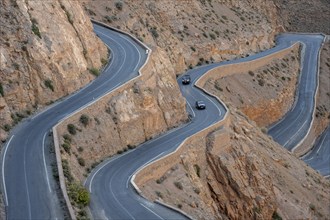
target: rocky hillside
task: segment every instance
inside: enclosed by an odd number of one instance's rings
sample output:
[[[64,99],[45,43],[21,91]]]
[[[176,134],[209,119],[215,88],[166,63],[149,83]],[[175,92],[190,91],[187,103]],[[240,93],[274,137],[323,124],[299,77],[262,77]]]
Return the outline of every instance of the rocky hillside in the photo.
[[[180,92],[176,79],[174,69],[166,58],[166,53],[159,49],[153,51],[147,65],[143,68],[141,77],[133,81],[121,88],[109,94],[94,104],[66,120],[58,126],[58,131],[60,139],[62,158],[67,161],[70,168],[73,179],[83,181],[85,176],[101,161],[116,154],[120,154],[170,129],[183,123],[187,120],[185,101]],[[72,129],[77,130],[74,133]]]
[[[253,53],[266,49],[272,46],[274,37],[278,27],[275,4],[269,0],[248,1],[226,0],[215,1],[203,0],[189,0],[181,1],[171,0],[167,1],[137,0],[133,2],[125,0],[100,1],[82,0],[83,7],[91,17],[127,31],[131,33],[152,47],[160,47],[167,52],[167,57],[174,67],[177,74],[183,73],[187,68],[215,61],[219,61],[247,55]]]
[[[294,100],[297,78],[299,76],[300,66],[300,47],[297,43],[291,50],[289,50],[282,56],[275,58],[264,58],[261,66],[257,64],[244,67],[239,69],[233,68],[229,69],[230,74],[220,77],[224,72],[224,70],[219,70],[218,73],[219,78],[215,76],[208,81],[205,87],[214,94],[221,98],[224,102],[233,107],[238,109],[251,119],[256,122],[259,127],[267,127],[281,119],[291,107]]]
[[[61,97],[71,93],[84,85],[94,78],[88,69],[97,69],[101,67],[102,61],[107,59],[107,49],[92,31],[92,26],[88,16],[86,16],[78,1],[56,0],[52,1],[16,0],[3,0],[0,4],[0,16],[1,35],[0,66],[1,70],[0,79],[0,138],[4,140],[9,129],[19,121],[41,107],[56,100]]]
[[[306,0],[273,0],[276,5],[278,10],[280,23],[282,23],[284,27],[287,31],[294,32],[321,32],[326,34],[330,34],[330,27],[329,23],[330,19],[330,0],[312,0],[314,1]]]

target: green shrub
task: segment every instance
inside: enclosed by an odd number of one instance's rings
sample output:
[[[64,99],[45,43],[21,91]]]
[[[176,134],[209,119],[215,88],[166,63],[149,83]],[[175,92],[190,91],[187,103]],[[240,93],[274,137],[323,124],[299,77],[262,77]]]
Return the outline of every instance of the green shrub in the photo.
[[[258,79],[258,83],[260,86],[264,86],[265,82],[263,79]]]
[[[89,124],[89,116],[85,114],[83,114],[82,116],[81,114],[80,121],[85,127]]]
[[[44,81],[44,84],[45,86],[53,91],[54,91],[54,88],[52,80],[48,79]]]
[[[90,200],[90,196],[88,191],[81,185],[77,183],[70,183],[68,189],[68,194],[71,200],[75,202],[76,204],[84,206],[84,207],[88,205]]]
[[[83,152],[84,149],[81,147],[79,147],[78,150],[78,152]]]
[[[315,211],[316,208],[314,204],[310,204],[309,207],[312,211]]]
[[[250,76],[254,76],[254,72],[252,71],[248,71],[248,73]]]
[[[96,76],[99,76],[100,75],[100,71],[96,68],[92,67],[94,68],[91,68],[89,69],[90,73]]]
[[[69,133],[73,135],[75,135],[77,133],[76,128],[76,126],[72,124],[68,124],[67,127]]]
[[[41,35],[38,27],[36,24],[37,23],[32,23],[32,27],[30,28],[32,28],[32,32],[41,39]]]
[[[71,154],[71,147],[69,143],[65,142],[62,144],[63,149],[69,154]]]
[[[215,34],[211,33],[209,33],[210,38],[213,40],[217,39],[216,38]]]
[[[115,6],[118,10],[122,10],[123,6],[123,3],[121,2],[117,2],[116,1]]]
[[[195,164],[194,167],[195,171],[197,176],[200,177],[200,169],[199,165]]]
[[[72,143],[71,142],[72,140],[69,134],[64,134],[63,137],[65,141],[66,142]]]
[[[3,87],[1,82],[0,85],[0,94],[3,98],[4,96],[4,92]]]
[[[66,159],[63,159],[62,161],[62,165],[63,173],[66,178],[69,181],[67,182],[72,182],[74,179],[71,173],[68,162]]]
[[[84,167],[85,165],[85,160],[83,158],[79,157],[78,160],[79,165]]]
[[[11,128],[11,126],[9,124],[5,124],[3,127],[3,128],[7,133]]]
[[[163,196],[161,192],[157,191],[155,192],[156,194],[159,198],[163,198]]]
[[[282,220],[282,217],[275,211],[272,216],[272,220]]]
[[[178,189],[182,190],[183,188],[183,186],[181,182],[176,182],[178,181],[174,182],[174,184]]]
[[[150,29],[150,31],[154,38],[158,38],[159,36],[158,32],[157,31],[157,27],[154,27]]]

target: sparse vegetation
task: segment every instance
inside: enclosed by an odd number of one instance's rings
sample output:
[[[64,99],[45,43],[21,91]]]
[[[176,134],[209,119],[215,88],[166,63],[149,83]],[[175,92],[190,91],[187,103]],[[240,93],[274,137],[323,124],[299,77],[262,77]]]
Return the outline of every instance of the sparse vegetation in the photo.
[[[1,82],[0,85],[0,94],[3,98],[4,96],[4,92],[3,87]]]
[[[115,6],[118,10],[122,10],[123,8],[123,3],[121,2],[117,2],[116,1]]]
[[[42,38],[38,27],[36,23],[35,24],[33,21],[32,25],[31,29],[32,27],[32,32],[41,39]]]
[[[62,145],[62,148],[69,154],[71,154],[71,147],[70,143],[66,142],[65,141]]]
[[[77,158],[79,165],[84,167],[85,165],[85,160],[83,158],[79,157]]]
[[[88,205],[90,200],[90,196],[88,191],[81,185],[77,183],[70,183],[68,187],[68,194],[71,200],[76,203],[76,204],[84,207]]]
[[[69,133],[73,135],[75,135],[77,132],[76,126],[73,124],[68,124],[67,127]]]
[[[70,170],[68,161],[65,159],[62,160],[62,165],[63,173],[65,177],[69,183],[72,182],[74,178],[73,177]]]
[[[175,181],[174,184],[178,189],[183,190],[183,186],[181,182]]]
[[[200,177],[200,168],[198,164],[195,164],[194,167],[195,171],[197,176]]]
[[[90,68],[89,71],[89,72],[95,76],[99,76],[100,75],[100,71],[96,68],[92,67],[94,68]]]
[[[272,216],[272,220],[282,220],[282,217],[275,211]]]
[[[155,192],[156,194],[159,198],[163,198],[163,194],[161,192],[157,191]]]
[[[84,114],[80,116],[80,119],[79,119],[82,124],[86,127],[89,123],[89,116],[85,114]]]
[[[152,27],[154,28],[150,28],[150,31],[152,35],[154,38],[158,38],[159,36],[158,32],[157,31],[157,27]]]
[[[44,82],[44,85],[48,88],[54,92],[54,88],[52,80],[48,79],[47,78]]]

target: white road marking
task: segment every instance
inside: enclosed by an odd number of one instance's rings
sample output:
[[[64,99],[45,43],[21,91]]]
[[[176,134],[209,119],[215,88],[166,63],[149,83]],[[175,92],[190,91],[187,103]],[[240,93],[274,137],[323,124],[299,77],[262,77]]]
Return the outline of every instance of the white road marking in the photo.
[[[48,174],[46,162],[45,157],[45,149],[44,151],[45,145],[45,137],[47,133],[46,132],[43,136],[42,145],[43,159],[44,167],[46,175],[46,178],[48,186],[49,192],[52,192],[49,179]]]
[[[28,214],[29,212],[28,216],[29,214],[28,218],[31,219],[32,219],[31,212],[31,207],[29,191],[27,180],[26,163],[26,147],[24,147],[24,162],[23,160],[24,168],[24,177],[26,190],[27,196]],[[30,138],[31,132],[30,134],[26,140],[24,144],[24,146],[26,146]]]
[[[5,199],[5,205],[8,206],[9,204],[8,205],[8,200],[6,188],[5,177],[5,172],[4,167],[6,155],[8,149],[13,137],[15,136],[13,134],[9,140],[6,146],[5,145],[5,149],[2,163],[2,176],[3,184]]]
[[[189,102],[187,100],[187,103],[193,114],[193,118],[194,117],[196,116],[194,111]]]
[[[140,203],[141,205],[155,215],[160,219],[165,220],[163,218],[149,208],[142,203]]]
[[[317,155],[322,147],[323,143],[326,138],[327,134],[328,136],[328,131],[323,138],[321,144],[318,146],[320,146],[318,150],[317,151]]]

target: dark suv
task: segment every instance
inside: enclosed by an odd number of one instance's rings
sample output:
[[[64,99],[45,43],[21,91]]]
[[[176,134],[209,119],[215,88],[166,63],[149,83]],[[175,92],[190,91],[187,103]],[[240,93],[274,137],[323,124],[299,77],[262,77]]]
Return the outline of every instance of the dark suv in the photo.
[[[182,78],[182,84],[189,84],[191,80],[190,76],[188,75],[184,75]]]
[[[205,103],[202,101],[196,101],[196,108],[202,110],[200,109],[205,109],[206,107]]]

